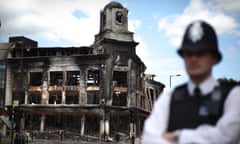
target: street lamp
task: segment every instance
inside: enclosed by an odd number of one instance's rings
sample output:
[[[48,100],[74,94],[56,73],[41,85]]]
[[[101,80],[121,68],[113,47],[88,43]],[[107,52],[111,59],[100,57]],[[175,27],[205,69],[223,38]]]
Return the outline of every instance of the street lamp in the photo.
[[[181,76],[181,74],[177,74],[175,75],[170,75],[170,81],[169,85],[170,83],[170,89],[171,87],[171,78],[175,76]]]

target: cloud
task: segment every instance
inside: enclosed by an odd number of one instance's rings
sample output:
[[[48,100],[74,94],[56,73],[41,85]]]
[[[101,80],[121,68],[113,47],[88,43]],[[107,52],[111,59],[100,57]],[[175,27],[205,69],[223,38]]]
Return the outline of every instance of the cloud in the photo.
[[[211,3],[207,1],[201,0],[191,0],[188,5],[185,9],[182,14],[166,16],[160,19],[158,23],[158,28],[161,33],[162,31],[164,35],[169,38],[169,42],[172,46],[176,46],[175,47],[180,45],[182,36],[187,25],[188,24],[193,21],[201,19],[206,21],[213,25],[216,30],[218,34],[236,34],[240,32],[236,29],[240,26],[239,25],[236,20],[231,16],[226,14],[218,8],[220,4],[216,6]]]
[[[181,61],[180,58],[159,58],[161,59],[153,60],[148,60],[144,62],[150,67],[152,71],[157,71],[159,75],[163,76],[164,75],[168,75],[166,76],[173,74],[184,74],[185,72],[183,65],[182,59]],[[151,74],[151,71],[149,71],[150,72]]]
[[[213,3],[217,5],[215,6],[218,7],[220,9],[222,9],[226,11],[227,12],[234,14],[239,14],[240,12],[240,0],[213,0]]]
[[[139,42],[139,44],[136,48],[136,54],[144,61],[148,58],[149,54],[149,50],[147,46],[144,41],[143,41],[139,35],[136,35],[134,39],[138,42]]]
[[[94,35],[98,33],[100,24],[100,12],[109,1],[110,0],[93,0],[89,1],[81,0],[53,0],[45,2],[41,0],[22,0],[20,4],[17,0],[7,0],[9,1],[0,0],[0,15],[2,26],[0,30],[1,34],[0,37],[0,41],[8,41],[8,37],[22,35],[31,38],[35,40],[40,41],[40,46],[78,46],[89,45],[93,43],[94,39]],[[134,38],[139,44],[136,49],[138,55],[142,58],[148,57],[148,51],[147,47],[142,39],[139,35],[134,35]],[[142,21],[134,19],[136,20],[129,20],[129,30],[133,32],[140,27]]]
[[[149,51],[147,50],[149,50],[147,46],[144,41],[143,41],[141,36],[137,34],[134,34],[134,40],[140,44],[138,46],[137,44],[136,51],[137,55],[144,61],[146,60],[149,55]],[[129,20],[129,31],[133,32],[137,30],[137,29],[141,27],[141,21],[136,19],[132,20]]]
[[[239,48],[235,48],[231,47],[227,49],[225,54],[226,56],[227,57],[233,60],[237,60],[235,59],[240,57],[240,52]]]
[[[0,16],[2,23],[0,39],[1,41],[6,40],[9,36],[22,35],[40,39],[43,41],[54,42],[57,44],[63,44],[63,40],[66,44],[77,45],[89,45],[94,41],[94,36],[99,30],[99,22],[100,10],[110,1],[106,0],[93,0],[89,1],[81,0],[53,0],[44,2],[41,0],[21,0],[21,3],[17,0],[7,0],[9,1],[0,0]],[[74,11],[79,10],[84,17],[80,18],[74,15]]]
[[[154,74],[156,75],[155,80],[156,80],[162,83],[167,87],[169,86],[169,76],[172,75],[180,74],[182,76],[172,80],[174,81],[173,85],[176,85],[184,82],[187,81],[187,77],[188,78],[184,68],[183,61],[178,58],[159,58],[161,59],[149,60],[143,61],[152,69],[148,69],[147,68],[146,73]]]

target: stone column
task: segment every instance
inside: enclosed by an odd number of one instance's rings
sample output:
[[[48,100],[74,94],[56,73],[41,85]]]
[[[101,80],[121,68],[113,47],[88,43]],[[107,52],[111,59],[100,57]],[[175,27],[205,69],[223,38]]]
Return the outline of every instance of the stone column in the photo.
[[[25,118],[23,116],[20,120],[20,131],[23,131],[25,128],[25,122],[24,124]]]
[[[65,104],[66,102],[66,95],[65,88],[62,92],[62,97],[61,104]]]
[[[11,68],[7,67],[6,72],[6,85],[5,94],[6,92],[5,101],[5,105],[12,105],[13,95],[12,96],[13,87],[12,89],[13,83],[12,85],[13,79],[13,77]]]
[[[105,120],[101,119],[99,125],[100,123],[100,136],[103,137],[104,137],[104,131],[105,133],[104,126],[104,121]]]
[[[27,91],[26,89],[25,94],[24,104],[28,104],[28,89]]]
[[[109,137],[110,131],[110,126],[109,119],[108,117],[105,121],[104,126],[105,124],[105,133],[106,137]]]
[[[45,115],[43,115],[41,116],[40,129],[40,133],[44,132],[45,120]]]
[[[47,81],[43,81],[42,87],[41,90],[41,104],[48,104],[49,103],[49,99],[48,86]]]
[[[47,104],[49,103],[49,99],[48,86],[48,76],[46,71],[43,75],[43,81],[41,89],[41,104]],[[45,115],[43,115],[41,116],[40,127],[40,132],[43,132],[44,131],[45,121]]]
[[[83,105],[87,103],[87,94],[86,89],[87,85],[86,87],[86,80],[87,80],[86,76],[87,78],[86,73],[86,69],[82,69],[81,72],[81,77],[80,84],[79,88],[80,86],[79,97],[79,104],[82,104]]]
[[[137,90],[136,88],[137,84],[136,71],[134,68],[135,68],[133,63],[132,60],[130,60],[128,61],[129,71],[128,86],[128,90],[127,105],[128,107],[132,106],[136,106],[136,94]]]
[[[130,123],[130,140],[132,137],[136,137],[136,125],[134,123]]]
[[[81,126],[80,135],[83,136],[85,132],[85,119],[86,119],[84,114],[81,118]]]
[[[100,122],[100,136],[104,138],[104,139],[108,137],[109,137],[110,131],[110,121],[109,123],[110,118],[108,113],[110,112],[105,108],[107,107],[103,108]]]
[[[67,72],[65,70],[63,73],[63,79],[62,92],[61,104],[65,104],[66,102],[66,87],[67,75],[66,77]]]

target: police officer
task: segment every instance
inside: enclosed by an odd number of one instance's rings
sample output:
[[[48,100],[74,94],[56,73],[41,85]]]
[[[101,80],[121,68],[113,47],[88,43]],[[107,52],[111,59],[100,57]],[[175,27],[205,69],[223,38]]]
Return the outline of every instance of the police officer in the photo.
[[[190,80],[188,82],[177,87],[171,92],[162,94],[154,105],[153,111],[145,122],[142,138],[142,144],[162,144],[166,143],[173,144],[171,143],[190,144],[237,144],[240,140],[240,86],[233,83],[224,84],[219,82],[212,77],[212,70],[213,66],[221,61],[222,56],[218,48],[217,36],[212,26],[205,21],[199,20],[200,21],[195,21],[188,25],[184,35],[181,47],[177,51],[179,55],[183,58],[185,68]]]

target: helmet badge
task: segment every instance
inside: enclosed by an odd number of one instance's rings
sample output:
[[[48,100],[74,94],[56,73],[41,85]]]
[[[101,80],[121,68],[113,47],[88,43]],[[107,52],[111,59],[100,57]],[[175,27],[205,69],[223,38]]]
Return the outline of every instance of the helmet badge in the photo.
[[[194,43],[202,39],[202,38],[204,34],[203,29],[201,23],[202,22],[195,22],[190,28],[189,33],[188,31],[188,36],[190,40]]]

